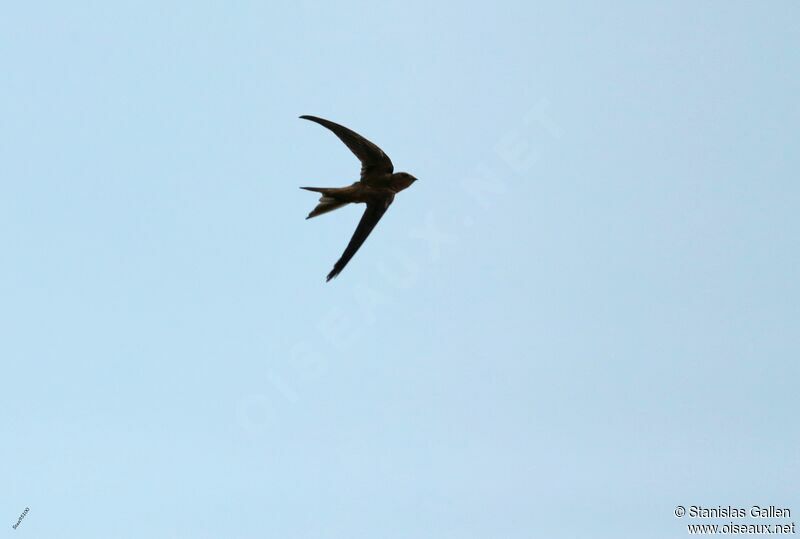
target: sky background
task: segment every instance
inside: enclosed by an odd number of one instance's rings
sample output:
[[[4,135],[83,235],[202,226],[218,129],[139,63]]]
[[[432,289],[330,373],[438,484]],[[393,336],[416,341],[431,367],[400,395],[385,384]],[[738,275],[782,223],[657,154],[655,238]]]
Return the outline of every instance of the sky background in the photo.
[[[673,516],[675,506],[781,505],[800,521],[800,436],[797,425],[800,342],[800,198],[798,144],[800,132],[800,5],[795,2],[540,3],[522,2],[43,2],[5,4],[0,22],[0,348],[3,382],[0,394],[0,538],[466,538],[683,537],[689,520]],[[303,221],[317,199],[298,185],[344,186],[357,179],[359,164],[332,133],[297,117],[315,114],[345,124],[383,147],[396,166],[421,180],[402,193],[339,279],[324,283],[360,218],[361,206]]]

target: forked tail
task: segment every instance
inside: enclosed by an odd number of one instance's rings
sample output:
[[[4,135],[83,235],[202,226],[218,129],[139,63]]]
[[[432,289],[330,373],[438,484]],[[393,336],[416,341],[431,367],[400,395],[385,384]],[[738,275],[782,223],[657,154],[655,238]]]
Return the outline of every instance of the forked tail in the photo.
[[[337,209],[349,204],[349,202],[342,201],[335,198],[335,193],[338,188],[327,188],[305,187],[300,187],[302,189],[322,194],[317,205],[308,215],[305,219],[309,219]]]

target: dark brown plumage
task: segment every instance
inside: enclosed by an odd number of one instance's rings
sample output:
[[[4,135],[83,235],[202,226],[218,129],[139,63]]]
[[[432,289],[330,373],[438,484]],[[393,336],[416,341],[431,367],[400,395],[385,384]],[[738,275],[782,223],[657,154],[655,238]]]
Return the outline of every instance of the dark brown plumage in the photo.
[[[300,117],[317,123],[332,131],[349,148],[362,164],[360,180],[347,187],[337,188],[302,187],[302,189],[320,193],[321,197],[318,204],[306,218],[309,219],[334,210],[351,203],[366,203],[366,209],[347,247],[326,278],[328,282],[340,273],[364,242],[393,201],[395,194],[410,186],[417,178],[404,172],[394,173],[394,167],[389,157],[376,145],[348,128],[328,120],[312,116],[305,115]]]

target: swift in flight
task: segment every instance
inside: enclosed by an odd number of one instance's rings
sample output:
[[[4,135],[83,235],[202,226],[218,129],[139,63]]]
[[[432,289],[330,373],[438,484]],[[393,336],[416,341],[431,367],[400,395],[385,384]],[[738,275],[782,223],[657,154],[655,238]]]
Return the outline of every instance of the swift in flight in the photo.
[[[349,243],[341,256],[327,276],[327,282],[337,276],[359,249],[393,201],[396,194],[407,188],[418,179],[405,172],[394,173],[393,164],[388,156],[376,145],[348,128],[328,120],[313,116],[305,115],[300,118],[315,122],[332,131],[352,152],[362,163],[360,180],[347,187],[335,188],[311,187],[300,188],[322,194],[318,204],[309,214],[306,220],[337,209],[351,203],[366,203],[366,209]]]

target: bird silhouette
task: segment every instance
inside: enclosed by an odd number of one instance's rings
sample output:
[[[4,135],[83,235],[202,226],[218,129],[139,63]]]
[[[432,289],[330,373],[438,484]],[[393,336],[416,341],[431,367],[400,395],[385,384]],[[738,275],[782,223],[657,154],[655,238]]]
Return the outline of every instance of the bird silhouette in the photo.
[[[396,194],[407,188],[418,179],[405,172],[394,173],[393,162],[379,147],[352,130],[331,121],[308,115],[304,115],[299,118],[318,123],[333,132],[352,152],[362,163],[360,179],[349,186],[338,188],[312,187],[300,187],[303,189],[321,194],[318,204],[305,219],[313,218],[337,209],[351,203],[366,203],[366,209],[348,245],[328,275],[326,281],[330,281],[341,272],[365,241],[393,201]]]

